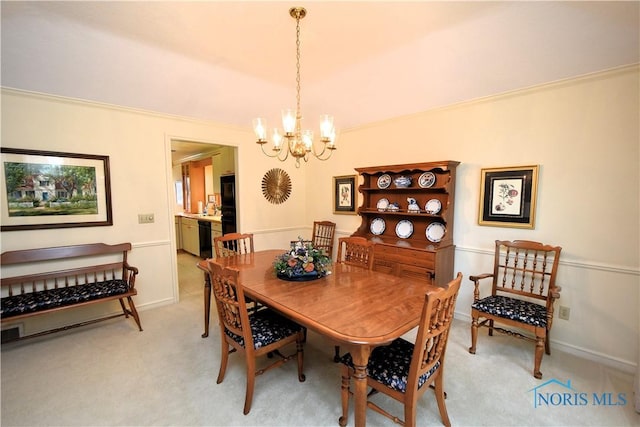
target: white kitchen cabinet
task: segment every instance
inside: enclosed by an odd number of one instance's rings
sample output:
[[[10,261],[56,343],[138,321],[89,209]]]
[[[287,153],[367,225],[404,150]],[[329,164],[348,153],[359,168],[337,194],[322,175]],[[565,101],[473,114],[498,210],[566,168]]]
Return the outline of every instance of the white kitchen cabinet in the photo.
[[[181,220],[180,216],[175,216],[175,229],[176,245],[176,249],[178,250],[182,249],[182,241],[181,224]]]
[[[212,246],[213,250],[212,251],[213,256],[215,257],[215,246],[213,243],[213,239],[216,237],[220,237],[223,235],[221,222],[212,222],[211,224],[212,242]]]
[[[234,147],[221,147],[217,153],[212,156],[213,180],[213,185],[214,193],[221,194],[220,181],[220,176],[235,174],[235,151]]]
[[[235,173],[235,152],[234,147],[227,146],[221,148],[220,153],[221,154],[220,161],[220,175],[227,175]]]
[[[199,238],[199,228],[197,219],[182,217],[181,220],[182,248],[185,251],[197,256],[199,256],[200,251]]]
[[[221,165],[222,161],[221,159],[222,155],[219,153],[217,153],[212,156],[213,182],[213,191],[216,195],[221,193],[220,172],[222,167]]]

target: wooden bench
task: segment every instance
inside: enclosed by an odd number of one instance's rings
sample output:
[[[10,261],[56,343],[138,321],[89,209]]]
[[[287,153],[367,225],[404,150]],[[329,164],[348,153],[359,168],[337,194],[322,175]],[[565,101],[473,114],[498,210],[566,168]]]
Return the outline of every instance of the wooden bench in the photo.
[[[9,265],[24,272],[31,264],[36,272],[31,274],[3,277],[0,282],[1,288],[1,302],[0,317],[3,324],[35,316],[83,306],[115,300],[119,301],[124,312],[20,337],[19,339],[30,338],[73,328],[121,316],[133,317],[141,332],[141,323],[132,298],[137,292],[134,286],[138,269],[127,264],[127,255],[131,248],[131,243],[111,245],[100,243],[33,249],[4,252],[0,256],[0,264],[3,270],[3,276]],[[59,270],[41,272],[49,262],[58,260],[57,269],[61,262],[82,266]],[[102,262],[114,260],[115,254],[121,254],[117,262]]]

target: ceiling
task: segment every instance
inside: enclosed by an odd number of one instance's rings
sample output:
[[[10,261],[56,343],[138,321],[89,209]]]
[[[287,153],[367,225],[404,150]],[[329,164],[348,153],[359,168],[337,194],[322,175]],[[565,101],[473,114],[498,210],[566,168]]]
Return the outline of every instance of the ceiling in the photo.
[[[640,2],[582,2],[388,1],[317,1],[289,2],[207,1],[189,2],[3,1],[1,5],[1,84],[6,87],[65,96],[249,127],[253,117],[265,116],[273,127],[278,125],[280,109],[295,106],[295,21],[288,14],[289,6],[306,6],[307,16],[301,20],[301,108],[308,127],[316,127],[320,113],[334,114],[337,128],[345,129],[433,108],[640,62]]]

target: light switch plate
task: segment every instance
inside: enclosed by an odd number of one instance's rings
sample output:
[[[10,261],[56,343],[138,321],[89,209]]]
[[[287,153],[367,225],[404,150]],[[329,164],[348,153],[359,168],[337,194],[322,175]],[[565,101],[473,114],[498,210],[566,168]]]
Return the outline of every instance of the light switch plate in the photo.
[[[154,214],[150,213],[152,214],[138,214],[138,220],[139,224],[154,223]]]
[[[558,317],[561,319],[565,320],[569,320],[570,314],[570,308],[565,306],[560,306],[559,309]]]

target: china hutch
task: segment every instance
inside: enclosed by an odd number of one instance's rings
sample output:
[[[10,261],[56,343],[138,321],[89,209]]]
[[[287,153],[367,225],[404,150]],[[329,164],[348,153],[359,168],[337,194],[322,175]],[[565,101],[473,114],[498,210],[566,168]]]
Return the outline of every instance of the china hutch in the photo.
[[[361,178],[361,184],[358,189],[361,195],[362,203],[357,212],[361,219],[361,225],[352,235],[364,237],[374,242],[374,269],[380,271],[426,281],[441,286],[446,285],[454,276],[454,256],[455,246],[453,241],[455,186],[455,174],[459,161],[439,161],[434,162],[355,168]]]

